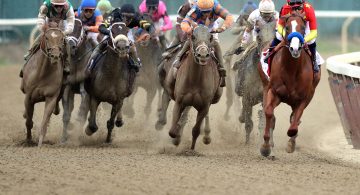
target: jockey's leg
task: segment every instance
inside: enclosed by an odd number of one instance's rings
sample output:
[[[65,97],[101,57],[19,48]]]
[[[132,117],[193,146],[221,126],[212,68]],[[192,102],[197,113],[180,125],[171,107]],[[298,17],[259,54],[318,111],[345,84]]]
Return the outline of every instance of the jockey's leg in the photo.
[[[90,57],[86,70],[86,74],[90,75],[90,74],[96,63],[98,58],[99,58],[100,54],[105,50],[107,43],[107,41],[104,41],[98,45],[93,52]]]
[[[225,71],[222,55],[222,53],[219,41],[217,40],[215,40],[214,43],[215,55],[218,60],[218,68],[219,74],[221,78],[221,82],[220,86],[223,87],[225,87],[226,83],[225,85],[225,78],[223,77],[226,77],[226,69]]]
[[[162,48],[161,48],[164,52],[165,50],[167,47],[167,45],[165,35],[160,35],[159,38],[160,43]]]
[[[184,45],[181,50],[177,54],[174,61],[172,65],[174,70],[174,74],[175,76],[178,69],[179,69],[181,64],[180,62],[181,58],[185,52],[189,49],[190,45],[190,41],[188,40],[187,39]]]
[[[313,68],[314,72],[317,73],[319,72],[320,68],[317,63],[316,58],[316,42],[313,43],[308,45],[310,51],[312,56]]]
[[[281,43],[282,39],[282,36],[277,32],[276,31],[276,35],[271,44],[268,50],[268,52],[265,58],[264,57],[264,62],[267,63],[267,61],[270,55],[278,44]]]
[[[129,55],[130,53],[129,62],[130,68],[134,69],[137,73],[139,70],[142,66],[140,59],[137,54],[136,48],[134,44],[132,44],[130,48]]]
[[[28,61],[35,51],[39,48],[40,44],[41,36],[38,36],[34,41],[33,45],[31,47],[25,55],[24,57],[25,63],[24,63],[19,75],[19,77],[21,77],[22,79],[23,75],[23,69]]]

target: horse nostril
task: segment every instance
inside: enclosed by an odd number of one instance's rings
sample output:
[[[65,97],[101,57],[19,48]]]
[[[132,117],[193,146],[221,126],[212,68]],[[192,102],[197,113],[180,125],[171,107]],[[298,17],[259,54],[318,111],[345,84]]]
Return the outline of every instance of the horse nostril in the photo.
[[[197,58],[198,56],[200,59],[201,55],[202,54],[197,54]]]
[[[210,54],[206,54],[206,58],[210,57]]]

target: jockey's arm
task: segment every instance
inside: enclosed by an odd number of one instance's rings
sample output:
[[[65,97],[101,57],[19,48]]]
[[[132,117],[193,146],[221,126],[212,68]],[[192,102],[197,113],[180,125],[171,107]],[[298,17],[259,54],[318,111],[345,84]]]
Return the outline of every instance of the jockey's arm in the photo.
[[[195,21],[197,16],[196,13],[195,14],[193,10],[189,12],[181,23],[181,30],[187,34],[190,34],[192,31],[192,26],[197,24],[196,23]]]
[[[71,34],[73,32],[75,20],[75,16],[74,11],[72,7],[71,6],[66,15],[66,21],[67,21],[65,29],[64,34],[67,35]]]
[[[46,21],[46,17],[48,10],[47,6],[44,4],[42,5],[40,6],[42,7],[40,7],[38,16],[37,25],[41,32],[42,30],[43,32],[43,29],[45,25]]]
[[[223,30],[230,28],[234,22],[234,18],[233,15],[232,15],[224,8],[223,8],[219,3],[215,9],[215,14],[216,14],[221,17],[224,21],[224,22],[221,28],[225,29]]]
[[[98,33],[99,31],[99,27],[101,24],[103,20],[103,16],[99,13],[100,14],[96,15],[96,21],[95,26],[89,26],[89,31],[91,32]]]
[[[318,34],[317,31],[317,23],[314,9],[310,6],[309,8],[305,8],[306,10],[306,18],[309,23],[310,31],[305,37],[305,41],[306,43],[310,42],[315,39],[316,39]],[[305,4],[305,6],[308,6],[310,4]]]
[[[258,13],[256,9],[255,11],[254,11],[250,14],[248,19],[247,21],[246,28],[244,32],[242,41],[241,46],[243,46],[243,47],[249,43],[251,37],[251,33],[254,28],[257,18],[256,15]]]
[[[165,13],[165,15],[163,17],[164,21],[164,25],[161,27],[161,31],[165,32],[166,31],[171,30],[173,27],[171,20],[167,13]]]

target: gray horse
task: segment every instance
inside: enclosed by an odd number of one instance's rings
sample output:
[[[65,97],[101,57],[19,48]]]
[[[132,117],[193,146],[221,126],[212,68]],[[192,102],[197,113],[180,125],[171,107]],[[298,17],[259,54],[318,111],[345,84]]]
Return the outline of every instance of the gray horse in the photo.
[[[67,130],[68,130],[72,112],[74,108],[74,98],[75,94],[81,94],[81,103],[77,119],[80,123],[81,128],[85,124],[88,111],[89,111],[89,97],[84,88],[85,73],[84,73],[89,59],[91,55],[91,52],[95,46],[95,44],[92,39],[88,39],[83,28],[82,23],[79,19],[75,19],[75,24],[73,33],[67,37],[68,46],[67,50],[70,55],[70,74],[68,78],[69,83],[65,87],[62,99],[63,109],[64,109],[63,118],[63,133],[62,137],[61,142],[66,142],[68,138]]]
[[[158,37],[149,35],[145,30],[140,37],[148,37],[146,38],[137,40],[135,44],[137,49],[138,55],[141,60],[143,66],[140,70],[134,85],[134,95],[140,87],[145,90],[147,94],[146,99],[146,105],[144,109],[144,112],[148,119],[151,112],[152,103],[158,91],[159,99],[160,102],[161,86],[157,74],[157,68],[161,61],[162,55],[162,51],[159,44]],[[125,104],[124,109],[124,114],[130,117],[133,117],[135,113],[133,108],[134,100],[135,96],[131,96]],[[158,107],[160,104],[158,102]]]
[[[240,66],[237,72],[236,84],[236,88],[235,90],[238,95],[242,97],[242,112],[239,118],[240,123],[245,123],[246,137],[246,143],[248,143],[250,138],[250,134],[253,128],[253,124],[252,117],[253,106],[257,105],[263,101],[263,89],[262,82],[259,75],[257,67],[260,62],[260,55],[263,50],[267,47],[274,37],[275,21],[270,23],[264,24],[257,23],[256,25],[259,30],[256,43],[258,43],[256,47],[249,46],[246,52],[247,52],[246,57],[241,61],[236,62],[237,65]],[[263,110],[260,110],[258,114],[259,114],[259,130],[263,130],[262,126],[264,123],[264,117]],[[243,82],[241,86],[240,82]]]
[[[26,139],[27,143],[32,143],[32,137],[31,130],[33,127],[33,121],[32,121],[35,103],[41,102],[45,102],[45,106],[39,139],[38,146],[41,147],[44,138],[46,134],[49,121],[52,113],[54,112],[60,96],[63,82],[63,74],[64,50],[65,36],[61,30],[56,28],[50,28],[42,35],[40,47],[29,60],[23,70],[23,76],[21,89],[25,95],[25,110],[24,117],[26,120],[27,135]]]
[[[126,27],[124,23],[114,23],[111,27],[110,39],[107,46],[105,55],[101,57],[99,61],[85,82],[85,88],[90,97],[90,110],[89,123],[85,131],[87,135],[91,135],[97,131],[98,127],[96,123],[96,114],[98,106],[100,102],[106,102],[112,105],[111,116],[107,123],[108,134],[106,140],[107,144],[111,142],[111,134],[115,124],[119,127],[123,126],[123,121],[121,111],[124,99],[130,95],[129,92],[129,80],[135,76],[135,71],[129,68],[128,62],[130,43],[127,37],[128,28]],[[115,117],[117,118],[115,123]]]

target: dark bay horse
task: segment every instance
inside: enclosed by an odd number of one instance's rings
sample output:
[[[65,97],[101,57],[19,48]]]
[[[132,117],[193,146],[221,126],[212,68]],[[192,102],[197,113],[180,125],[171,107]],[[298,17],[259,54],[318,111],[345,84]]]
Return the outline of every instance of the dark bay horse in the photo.
[[[141,86],[146,92],[146,105],[144,109],[144,112],[148,119],[151,112],[152,103],[157,93],[159,94],[159,100],[160,102],[161,89],[161,85],[160,85],[157,73],[157,68],[160,63],[162,56],[162,52],[159,41],[157,36],[150,34],[143,30],[142,33],[135,43],[138,54],[143,66],[141,67],[136,79],[134,87],[134,95]],[[124,114],[130,116],[128,117],[133,117],[135,113],[133,107],[135,95],[129,97],[124,106]],[[141,40],[140,37],[147,37]]]
[[[169,96],[175,101],[172,124],[169,134],[172,138],[175,138],[174,145],[179,144],[182,134],[182,128],[178,121],[185,116],[190,106],[194,107],[198,112],[195,126],[193,128],[192,133],[193,137],[192,141],[191,150],[195,149],[196,140],[200,134],[200,127],[205,117],[206,117],[204,143],[207,144],[211,143],[208,112],[211,104],[215,104],[219,101],[222,94],[222,89],[220,86],[220,77],[217,68],[217,62],[212,56],[212,50],[210,46],[212,41],[212,36],[209,32],[208,28],[204,26],[197,26],[194,30],[190,39],[190,51],[183,57],[182,64],[177,72],[175,84],[173,78],[172,69],[167,68],[168,70],[164,83],[165,91],[163,95],[168,98],[163,99],[163,104],[167,105],[170,99]],[[166,109],[162,108],[161,112],[166,112]]]
[[[264,107],[266,119],[266,123],[264,135],[264,143],[261,148],[260,151],[263,156],[269,156],[271,152],[271,145],[269,142],[271,135],[270,130],[275,128],[275,122],[274,109],[282,102],[288,104],[292,109],[292,113],[290,117],[290,126],[286,134],[290,137],[286,151],[290,153],[294,152],[296,143],[296,138],[298,134],[298,127],[300,123],[300,119],[304,110],[310,102],[314,94],[318,81],[314,80],[314,75],[312,61],[310,55],[304,48],[304,38],[306,23],[304,19],[304,15],[294,12],[289,16],[285,18],[285,25],[286,35],[282,44],[283,44],[274,56],[270,70],[270,80],[268,81],[260,65],[258,67],[259,72],[263,82],[264,90]]]
[[[260,62],[260,55],[264,49],[267,49],[269,43],[273,40],[276,21],[271,22],[263,24],[257,21],[256,27],[259,31],[256,40],[257,47],[253,47],[246,56],[242,62],[235,62],[244,67],[238,69],[236,79],[242,81],[243,83],[241,86],[237,81],[236,90],[237,95],[242,96],[242,107],[241,114],[239,118],[240,123],[245,123],[246,139],[246,143],[248,143],[250,138],[250,134],[253,129],[253,124],[252,117],[253,107],[263,101],[263,87],[261,79],[258,72],[257,67]],[[263,129],[264,120],[264,116],[262,108],[258,113],[259,117],[259,123],[258,127]]]
[[[63,81],[64,46],[65,40],[65,36],[61,30],[57,28],[50,28],[42,35],[41,40],[40,49],[36,51],[27,63],[23,70],[22,89],[25,95],[25,111],[24,116],[26,120],[27,135],[26,140],[28,143],[32,143],[32,137],[31,130],[33,127],[33,121],[32,121],[35,103],[41,102],[45,102],[45,107],[39,138],[38,146],[41,147],[44,138],[46,134],[48,125],[51,115],[54,111],[59,99],[61,92]]]
[[[91,52],[95,46],[95,43],[90,39],[88,39],[83,28],[82,22],[78,19],[75,20],[74,30],[72,34],[67,37],[68,43],[67,47],[68,53],[70,56],[70,74],[68,77],[68,83],[65,87],[62,99],[63,109],[64,110],[63,117],[63,133],[62,137],[61,142],[66,142],[68,136],[67,132],[71,117],[71,114],[74,108],[74,98],[75,94],[81,94],[81,103],[77,119],[80,123],[81,128],[85,124],[87,115],[89,110],[89,97],[84,88],[85,72],[87,65],[89,59],[91,55]]]
[[[106,102],[112,105],[111,115],[109,120],[107,122],[107,126],[108,132],[106,140],[107,144],[111,142],[111,134],[115,124],[119,127],[123,126],[123,121],[121,111],[124,99],[129,96],[129,79],[135,77],[135,71],[131,69],[128,64],[130,42],[127,37],[128,29],[124,23],[114,23],[111,27],[110,40],[108,40],[108,45],[106,49],[106,53],[101,58],[93,70],[89,77],[85,82],[85,88],[90,96],[90,110],[89,123],[86,129],[86,134],[90,136],[97,131],[98,127],[96,123],[96,114],[98,106],[100,102]],[[115,123],[115,117],[117,118]]]

